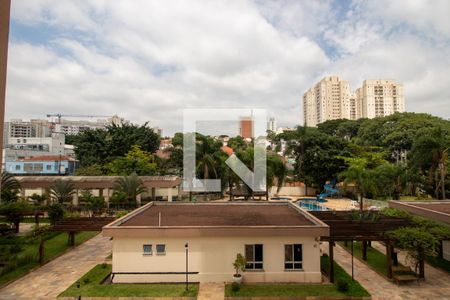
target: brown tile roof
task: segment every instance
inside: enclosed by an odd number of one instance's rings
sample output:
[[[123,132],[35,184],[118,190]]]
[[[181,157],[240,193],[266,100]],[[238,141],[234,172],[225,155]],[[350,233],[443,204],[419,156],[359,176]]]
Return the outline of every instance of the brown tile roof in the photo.
[[[155,203],[152,205],[120,224],[120,227],[135,226],[159,226],[159,215],[161,215],[161,222],[160,226],[295,226],[316,225],[313,221],[306,216],[306,212],[300,211],[287,203],[213,203],[203,204],[199,203],[195,204],[185,203]]]

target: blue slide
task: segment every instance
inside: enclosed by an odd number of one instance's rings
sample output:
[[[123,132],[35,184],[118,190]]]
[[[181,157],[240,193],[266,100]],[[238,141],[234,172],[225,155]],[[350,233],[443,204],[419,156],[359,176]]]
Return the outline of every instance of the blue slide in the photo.
[[[324,191],[320,194],[316,196],[318,201],[325,201],[325,199],[324,198],[333,196],[339,193],[339,190],[336,188],[331,184],[325,184],[324,187]]]

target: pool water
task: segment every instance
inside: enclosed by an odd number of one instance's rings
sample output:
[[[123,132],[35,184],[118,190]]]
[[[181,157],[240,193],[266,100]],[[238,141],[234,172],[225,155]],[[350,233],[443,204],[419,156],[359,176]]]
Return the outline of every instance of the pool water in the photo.
[[[326,211],[330,209],[324,206],[318,205],[316,200],[306,200],[304,199],[298,202],[297,202],[300,207],[306,210],[313,211]]]
[[[322,203],[327,202],[329,201],[325,199],[309,198],[301,198],[297,200],[305,200],[318,202]]]

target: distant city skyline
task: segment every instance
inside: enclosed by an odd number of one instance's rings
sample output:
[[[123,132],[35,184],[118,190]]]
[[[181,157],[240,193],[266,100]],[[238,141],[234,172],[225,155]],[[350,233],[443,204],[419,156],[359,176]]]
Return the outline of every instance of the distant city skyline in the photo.
[[[447,75],[450,65],[450,21],[446,15],[450,8],[450,1],[433,1],[433,5],[420,0],[411,5],[404,5],[403,1],[201,1],[178,2],[138,1],[58,1],[38,0],[34,1],[14,0],[12,4],[6,106],[6,118],[41,118],[51,112],[83,114],[119,115],[135,123],[149,122],[164,129],[164,134],[170,135],[182,129],[182,108],[262,108],[275,117],[279,126],[292,126],[303,124],[302,111],[302,95],[308,88],[325,76],[338,75],[346,79],[352,87],[359,86],[364,79],[393,78],[405,85],[406,111],[430,113],[448,119],[450,115],[450,79]]]

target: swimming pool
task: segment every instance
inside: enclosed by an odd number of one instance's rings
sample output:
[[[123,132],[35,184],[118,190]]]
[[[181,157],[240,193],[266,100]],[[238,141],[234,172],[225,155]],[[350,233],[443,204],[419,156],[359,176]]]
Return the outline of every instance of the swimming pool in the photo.
[[[330,209],[324,206],[318,205],[316,200],[311,201],[311,200],[304,199],[297,202],[297,204],[302,208],[306,210],[313,211],[327,211]]]
[[[321,203],[328,202],[328,200],[321,198],[300,198],[297,200],[305,200],[319,202]]]

